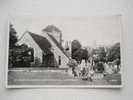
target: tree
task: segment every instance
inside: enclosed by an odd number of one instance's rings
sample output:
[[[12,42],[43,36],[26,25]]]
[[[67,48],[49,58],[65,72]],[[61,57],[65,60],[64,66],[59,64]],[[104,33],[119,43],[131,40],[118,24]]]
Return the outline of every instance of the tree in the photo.
[[[72,58],[78,61],[81,60],[81,52],[82,54],[81,46],[80,42],[77,40],[73,40],[72,43]]]
[[[43,31],[49,33],[53,36],[54,36],[54,38],[58,41],[61,46],[62,44],[62,40],[63,42],[62,38],[62,34],[61,30],[57,27],[53,25],[49,25],[44,29],[43,30]]]
[[[73,53],[79,49],[81,49],[81,45],[79,41],[77,40],[73,40],[72,43],[72,53]]]
[[[104,47],[99,47],[99,60],[103,62],[105,62],[106,58],[106,53]]]
[[[80,61],[81,62],[83,58],[86,62],[88,59],[88,50],[87,49],[83,49],[82,46],[78,40],[73,40],[72,43],[72,58],[76,60],[76,61]]]
[[[87,61],[89,57],[88,52],[88,50],[86,49],[82,49],[82,60],[83,58],[86,62]]]
[[[60,29],[53,25],[49,25],[44,29],[43,30],[43,31],[50,32],[56,31],[54,32],[62,33]]]
[[[9,40],[9,48],[13,48],[16,47],[16,44],[18,40],[16,35],[17,33],[12,24],[10,24],[9,29],[10,30],[9,33],[10,34],[9,37],[10,35]]]
[[[105,62],[106,60],[106,53],[104,47],[100,47],[96,49],[93,49],[92,54],[91,54],[95,63],[101,62]]]
[[[18,45],[16,45],[18,41],[17,37],[17,33],[15,29],[14,29],[12,24],[10,24],[10,25],[9,29],[10,27],[9,36],[10,34],[9,43],[9,67],[29,67],[31,62],[33,62],[34,58],[33,59],[34,54],[33,56],[34,53],[33,48],[29,48],[26,44]]]
[[[72,54],[72,58],[76,60],[77,61],[81,61],[82,59],[82,53],[83,55],[82,51],[83,52],[81,48],[79,49],[78,49],[74,52]]]
[[[111,61],[117,60],[117,63],[120,64],[120,43],[117,43],[113,45],[108,51],[107,56],[107,60],[113,62]]]
[[[67,65],[71,68],[75,68],[77,66],[77,62],[73,59],[70,59]]]

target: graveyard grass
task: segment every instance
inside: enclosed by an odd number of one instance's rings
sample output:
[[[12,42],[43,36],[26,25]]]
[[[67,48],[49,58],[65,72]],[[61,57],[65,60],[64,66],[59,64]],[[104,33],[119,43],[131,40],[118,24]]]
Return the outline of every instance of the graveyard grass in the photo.
[[[95,74],[92,83],[90,80],[82,80],[81,78],[73,77],[73,76],[68,74],[68,72],[64,71],[50,70],[43,68],[45,69],[38,69],[40,68],[35,69],[21,68],[21,70],[19,69],[13,69],[8,71],[8,85],[21,85],[19,86],[24,85],[121,85],[121,74],[119,73],[115,74],[107,75],[103,77],[102,76],[101,78],[102,74],[96,73]]]

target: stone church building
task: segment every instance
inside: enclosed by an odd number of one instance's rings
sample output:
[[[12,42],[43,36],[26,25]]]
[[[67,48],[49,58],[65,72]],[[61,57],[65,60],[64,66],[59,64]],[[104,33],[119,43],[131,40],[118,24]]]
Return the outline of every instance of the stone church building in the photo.
[[[21,37],[18,42],[19,45],[24,44],[28,45],[28,47],[30,47],[34,49],[34,62],[32,63],[35,63],[35,61],[37,58],[40,62],[42,67],[43,66],[46,67],[50,67],[67,68],[68,67],[67,64],[70,58],[71,58],[70,49],[68,50],[70,51],[67,51],[63,48],[62,43],[62,33],[59,31],[55,31],[57,32],[53,31],[52,32],[50,31],[46,31],[45,28],[42,32],[42,34],[37,34],[30,32],[26,31]],[[71,46],[70,47],[71,49]]]

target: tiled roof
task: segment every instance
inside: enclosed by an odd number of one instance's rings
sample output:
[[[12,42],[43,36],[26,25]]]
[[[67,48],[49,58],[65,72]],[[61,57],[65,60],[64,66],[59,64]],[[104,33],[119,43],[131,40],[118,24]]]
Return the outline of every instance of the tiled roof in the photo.
[[[67,54],[67,53],[64,49],[53,36],[48,33],[47,32],[48,35],[56,45],[63,53],[66,57],[70,58],[69,54]]]
[[[44,50],[44,53],[48,54],[52,54],[51,50],[50,52],[51,44],[45,37],[29,32],[28,32],[34,40],[42,50],[43,52]]]

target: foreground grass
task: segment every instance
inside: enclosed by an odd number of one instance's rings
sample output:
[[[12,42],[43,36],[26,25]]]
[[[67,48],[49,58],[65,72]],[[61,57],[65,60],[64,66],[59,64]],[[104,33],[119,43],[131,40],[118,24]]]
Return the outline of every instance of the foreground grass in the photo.
[[[100,79],[94,79],[92,82],[88,80],[83,80],[79,78],[76,78],[68,74],[65,70],[59,71],[61,70],[54,71],[56,70],[51,70],[47,69],[39,71],[39,69],[33,70],[26,70],[20,69],[22,70],[18,69],[20,70],[12,70],[8,72],[8,85],[120,85],[121,83],[121,75],[119,74],[106,75],[106,76]]]

